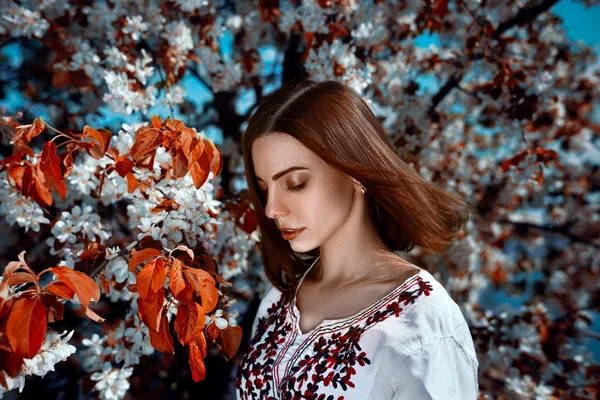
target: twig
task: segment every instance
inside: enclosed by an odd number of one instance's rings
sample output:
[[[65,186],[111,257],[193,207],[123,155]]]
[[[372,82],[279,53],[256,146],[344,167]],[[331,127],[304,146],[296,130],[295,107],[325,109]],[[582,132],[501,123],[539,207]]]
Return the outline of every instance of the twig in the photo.
[[[535,19],[538,15],[550,9],[554,5],[560,1],[558,0],[546,0],[541,3],[533,6],[528,6],[521,8],[516,15],[509,19],[501,23],[498,27],[492,34],[492,39],[496,39],[500,37],[503,33],[517,25],[522,25],[526,23],[531,20]]]
[[[523,228],[527,230],[534,229],[538,229],[542,231],[560,234],[567,237],[574,242],[593,246],[600,249],[600,245],[587,240],[586,239],[569,233],[568,230],[570,225],[549,226],[537,225],[532,223],[522,222],[516,222],[505,219],[496,221],[501,224],[511,224],[517,228]]]
[[[592,332],[594,331],[585,330],[580,331],[580,333],[584,336],[586,336],[600,341],[600,333]]]
[[[103,270],[108,264],[111,261],[116,258],[124,255],[130,252],[138,243],[138,241],[134,241],[127,246],[123,249],[116,253],[112,254],[106,258],[103,262],[96,267],[88,277],[93,278]]]

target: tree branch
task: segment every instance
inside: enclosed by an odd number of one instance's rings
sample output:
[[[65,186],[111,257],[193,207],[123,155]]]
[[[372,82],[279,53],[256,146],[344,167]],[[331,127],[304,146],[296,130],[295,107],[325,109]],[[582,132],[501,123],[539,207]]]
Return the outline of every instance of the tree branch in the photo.
[[[508,30],[516,26],[523,25],[535,19],[540,14],[546,11],[560,0],[545,0],[541,3],[533,6],[529,5],[522,8],[518,11],[516,15],[501,23],[498,26],[491,36],[492,39],[497,39]],[[435,113],[435,109],[441,102],[452,90],[458,86],[464,76],[464,71],[460,70],[453,74],[432,99],[432,103],[428,111],[429,116],[433,116]]]
[[[123,249],[116,253],[112,254],[106,258],[103,262],[96,267],[89,276],[92,279],[104,269],[110,262],[116,258],[124,255],[130,253],[133,248],[138,244],[138,241],[134,241],[127,246]]]
[[[587,330],[583,330],[579,332],[584,336],[592,338],[600,341],[600,334],[592,331]]]
[[[516,227],[514,228],[528,230],[533,229],[537,229],[543,231],[552,233],[556,233],[567,237],[574,242],[589,245],[600,249],[600,244],[597,244],[578,236],[568,233],[569,224],[557,226],[542,226],[531,223],[523,222],[515,222],[505,219],[496,222],[503,224],[511,224]]]
[[[492,39],[497,39],[506,31],[516,26],[523,25],[532,20],[542,13],[550,9],[554,5],[560,1],[558,0],[546,0],[536,5],[529,5],[521,8],[517,14],[511,18],[499,24],[496,30],[491,35]]]

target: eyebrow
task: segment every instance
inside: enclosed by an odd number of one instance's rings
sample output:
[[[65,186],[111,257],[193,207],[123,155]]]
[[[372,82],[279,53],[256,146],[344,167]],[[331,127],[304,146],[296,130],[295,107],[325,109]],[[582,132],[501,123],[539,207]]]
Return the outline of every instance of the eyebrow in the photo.
[[[276,173],[272,176],[272,181],[276,181],[281,177],[285,175],[290,172],[297,170],[308,170],[310,169],[305,167],[299,166],[293,166],[286,169]],[[264,182],[264,180],[259,177],[255,178],[259,181]]]

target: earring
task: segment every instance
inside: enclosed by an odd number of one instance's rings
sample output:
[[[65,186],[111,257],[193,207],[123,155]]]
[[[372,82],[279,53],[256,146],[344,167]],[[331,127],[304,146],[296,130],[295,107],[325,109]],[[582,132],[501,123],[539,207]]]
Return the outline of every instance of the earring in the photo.
[[[361,190],[362,194],[364,195],[364,194],[366,190],[366,188],[362,187]]]

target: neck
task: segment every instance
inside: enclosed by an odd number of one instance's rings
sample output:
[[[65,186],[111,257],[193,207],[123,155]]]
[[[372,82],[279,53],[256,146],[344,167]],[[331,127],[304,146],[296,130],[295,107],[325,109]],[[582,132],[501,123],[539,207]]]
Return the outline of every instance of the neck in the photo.
[[[387,278],[393,266],[392,262],[396,264],[396,270],[398,262],[408,264],[403,259],[393,253],[382,241],[369,215],[366,199],[360,196],[350,213],[346,222],[337,232],[320,247],[320,258],[305,277],[310,282],[332,286],[339,286],[356,282],[381,281]]]

